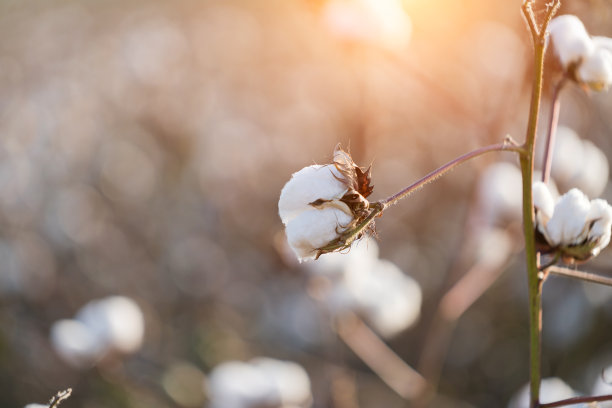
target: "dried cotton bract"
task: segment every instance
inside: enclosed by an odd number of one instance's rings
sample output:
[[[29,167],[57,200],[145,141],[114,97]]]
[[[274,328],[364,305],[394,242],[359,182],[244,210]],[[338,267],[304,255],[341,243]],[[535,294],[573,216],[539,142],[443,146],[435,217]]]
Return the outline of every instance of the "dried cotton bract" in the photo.
[[[572,263],[578,261],[585,261],[597,254],[609,244],[612,225],[612,207],[603,199],[589,200],[579,189],[572,189],[555,201],[549,189],[544,183],[536,182],[533,186],[533,197],[536,216],[536,229],[541,235],[542,251],[559,254],[566,263]]]
[[[583,24],[575,15],[564,15],[554,18],[550,23],[549,28],[554,50],[564,70],[569,77],[595,91],[607,90],[612,82],[612,47],[610,43],[612,39],[605,37],[590,37]]]
[[[369,168],[364,171],[354,164],[349,154],[337,147],[334,152],[333,164],[309,166],[293,174],[291,179],[283,188],[279,201],[279,214],[283,223],[286,227],[286,233],[289,244],[300,261],[317,258],[320,254],[346,248],[350,243],[342,240],[342,235],[368,216],[370,205],[366,198],[372,191]]]

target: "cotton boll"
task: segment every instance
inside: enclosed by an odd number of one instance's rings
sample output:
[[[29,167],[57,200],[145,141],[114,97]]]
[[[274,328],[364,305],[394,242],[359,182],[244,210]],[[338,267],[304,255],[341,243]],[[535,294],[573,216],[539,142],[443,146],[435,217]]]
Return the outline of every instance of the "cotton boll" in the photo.
[[[210,374],[206,383],[207,392],[210,397],[210,408],[245,408],[261,406],[275,406],[279,405],[280,397],[275,385],[268,376],[264,375],[261,370],[251,364],[235,361],[230,361],[221,364],[214,368]]]
[[[415,323],[420,315],[422,296],[421,288],[415,280],[405,274],[393,263],[383,260],[379,260],[369,273],[348,273],[346,280],[347,288],[355,299],[356,305],[364,314],[366,318],[380,334],[386,337],[392,337]]]
[[[316,258],[316,250],[324,246],[338,237],[340,232],[350,225],[354,218],[342,211],[335,208],[328,208],[320,209],[313,208],[304,211],[290,221],[286,227],[286,233],[289,244],[296,254],[300,262]]]
[[[579,66],[576,73],[579,80],[589,86],[592,90],[596,91],[607,90],[612,82],[612,53],[606,49],[600,48],[596,48],[594,51],[584,58],[582,62]]]
[[[55,322],[51,328],[51,342],[56,352],[66,363],[75,368],[86,368],[91,366],[103,355],[105,347],[104,344],[89,327],[79,321],[66,319]]]
[[[535,182],[532,187],[532,194],[534,207],[542,214],[542,216],[549,220],[553,215],[555,208],[555,203],[549,188],[545,183],[541,182]]]
[[[593,386],[591,394],[594,395],[605,395],[612,394],[612,384],[609,383],[612,378],[612,366],[609,366],[598,376],[596,381]],[[612,401],[607,401],[603,402],[598,402],[598,408],[612,408]]]
[[[612,224],[612,207],[604,200],[599,199],[591,201],[591,207],[585,221],[590,227],[588,234],[588,242],[597,242],[594,255],[598,254],[602,248],[606,247],[609,243],[610,239]]]
[[[551,166],[551,176],[564,190],[568,190],[572,187],[580,187],[575,185],[570,185],[570,180],[580,173],[583,162],[583,141],[574,130],[565,126],[559,126],[556,131],[554,148]]]
[[[144,335],[144,318],[142,312],[137,304],[132,300],[128,298],[120,296],[114,296],[104,299],[90,302],[81,309],[76,318],[88,327],[107,347],[123,353],[132,353],[139,349],[142,343]]]
[[[549,30],[555,53],[566,70],[570,64],[579,62],[593,51],[594,45],[589,35],[580,19],[573,15],[563,15],[552,19],[549,25]]]
[[[576,162],[580,164],[580,168],[569,181],[571,187],[576,187],[583,191],[587,196],[594,197],[601,195],[607,185],[609,178],[609,164],[606,155],[596,146],[590,140],[582,140],[582,152],[581,159]]]
[[[279,203],[279,214],[285,226],[294,218],[304,211],[309,210],[313,208],[310,204],[320,199],[325,200],[332,200],[341,198],[347,190],[346,185],[341,181],[342,177],[334,165],[315,165],[304,168],[293,174],[290,180],[285,185],[281,192]]]
[[[562,380],[553,376],[552,378],[545,378],[541,380],[540,399],[540,403],[548,403],[569,398],[576,397],[577,393],[568,385]],[[530,393],[529,384],[526,384],[514,395],[507,408],[529,408],[530,404]],[[578,407],[585,407],[584,404]]]
[[[551,241],[550,243],[554,245],[571,245],[576,243],[580,239],[585,227],[586,217],[590,209],[590,203],[588,199],[582,192],[577,189],[573,189],[562,196],[555,206],[554,213],[546,226],[547,236]]]
[[[310,380],[305,370],[299,365],[293,362],[287,361],[283,361],[267,358],[257,358],[250,361],[254,367],[258,369],[269,378],[274,385],[280,397],[280,401],[283,407],[292,406],[309,406],[312,399]]]
[[[492,224],[498,224],[508,220],[519,219],[522,209],[522,195],[521,191],[522,181],[520,170],[514,164],[503,162],[499,162],[488,167],[483,173],[480,179],[478,187],[478,200],[485,222]]]

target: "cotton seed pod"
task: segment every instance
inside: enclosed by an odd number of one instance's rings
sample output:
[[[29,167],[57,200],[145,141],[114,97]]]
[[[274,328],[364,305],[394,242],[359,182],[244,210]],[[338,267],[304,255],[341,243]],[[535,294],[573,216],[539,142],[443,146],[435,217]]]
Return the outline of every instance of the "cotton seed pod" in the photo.
[[[282,190],[279,201],[279,215],[286,228],[287,241],[301,262],[316,258],[323,253],[346,248],[352,243],[342,241],[342,234],[352,228],[360,221],[366,218],[370,210],[370,204],[366,198],[374,189],[370,184],[370,169],[364,170],[355,165],[348,153],[336,146],[333,164],[309,166],[293,174]],[[332,248],[325,248],[333,243]]]
[[[550,191],[544,183],[536,182],[533,186],[533,198],[536,216],[536,230],[543,236],[542,251],[550,253],[558,253],[566,263],[573,263],[579,261],[585,261],[598,254],[609,244],[612,225],[612,207],[603,199],[589,200],[579,189],[572,189],[555,201],[554,208],[551,204],[554,200]]]

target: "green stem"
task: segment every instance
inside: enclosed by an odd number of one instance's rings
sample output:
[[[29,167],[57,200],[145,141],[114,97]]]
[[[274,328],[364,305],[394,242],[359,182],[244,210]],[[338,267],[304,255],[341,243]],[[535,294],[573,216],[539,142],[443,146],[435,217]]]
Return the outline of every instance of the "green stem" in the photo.
[[[534,76],[530,109],[528,126],[524,148],[525,152],[521,155],[520,160],[523,183],[523,222],[526,258],[528,279],[530,340],[530,408],[538,408],[540,404],[539,400],[541,376],[541,335],[542,321],[541,298],[542,282],[539,276],[537,255],[535,243],[532,189],[534,153],[542,89],[546,43],[547,27],[550,20],[560,5],[560,1],[555,1],[549,9],[542,25],[538,28],[533,10],[533,0],[525,0],[522,9],[524,15],[529,25],[534,47]]]

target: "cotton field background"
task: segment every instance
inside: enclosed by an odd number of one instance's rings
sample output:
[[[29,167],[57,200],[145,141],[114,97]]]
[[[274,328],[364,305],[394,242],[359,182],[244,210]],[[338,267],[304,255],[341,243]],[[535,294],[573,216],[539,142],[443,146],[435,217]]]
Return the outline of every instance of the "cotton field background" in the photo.
[[[532,50],[518,0],[327,0],[34,1],[0,1],[0,407],[17,407],[47,402],[57,391],[72,388],[73,394],[61,407],[106,408],[148,407],[277,408],[301,407],[368,408],[413,406],[411,396],[418,387],[409,366],[439,378],[439,394],[431,403],[436,407],[522,407],[518,393],[528,380],[527,282],[520,233],[520,173],[515,155],[499,152],[473,161],[390,209],[377,222],[377,237],[343,254],[326,254],[316,261],[301,264],[287,246],[278,209],[279,193],[293,173],[310,164],[329,163],[339,142],[359,165],[372,167],[373,200],[387,197],[449,160],[477,147],[503,141],[506,134],[522,142],[528,113]],[[545,284],[544,321],[543,400],[549,387],[556,396],[612,392],[612,369],[612,289],[555,277]],[[612,94],[585,92],[574,85],[565,87],[553,176],[560,193],[579,186],[588,195],[612,200],[608,158],[612,152]],[[612,2],[604,0],[565,1],[560,13],[578,15],[593,34],[612,36]],[[612,250],[607,249],[586,268],[603,274],[612,273]],[[474,275],[468,286],[448,292],[466,272]],[[548,110],[550,91],[545,87],[544,110]]]

